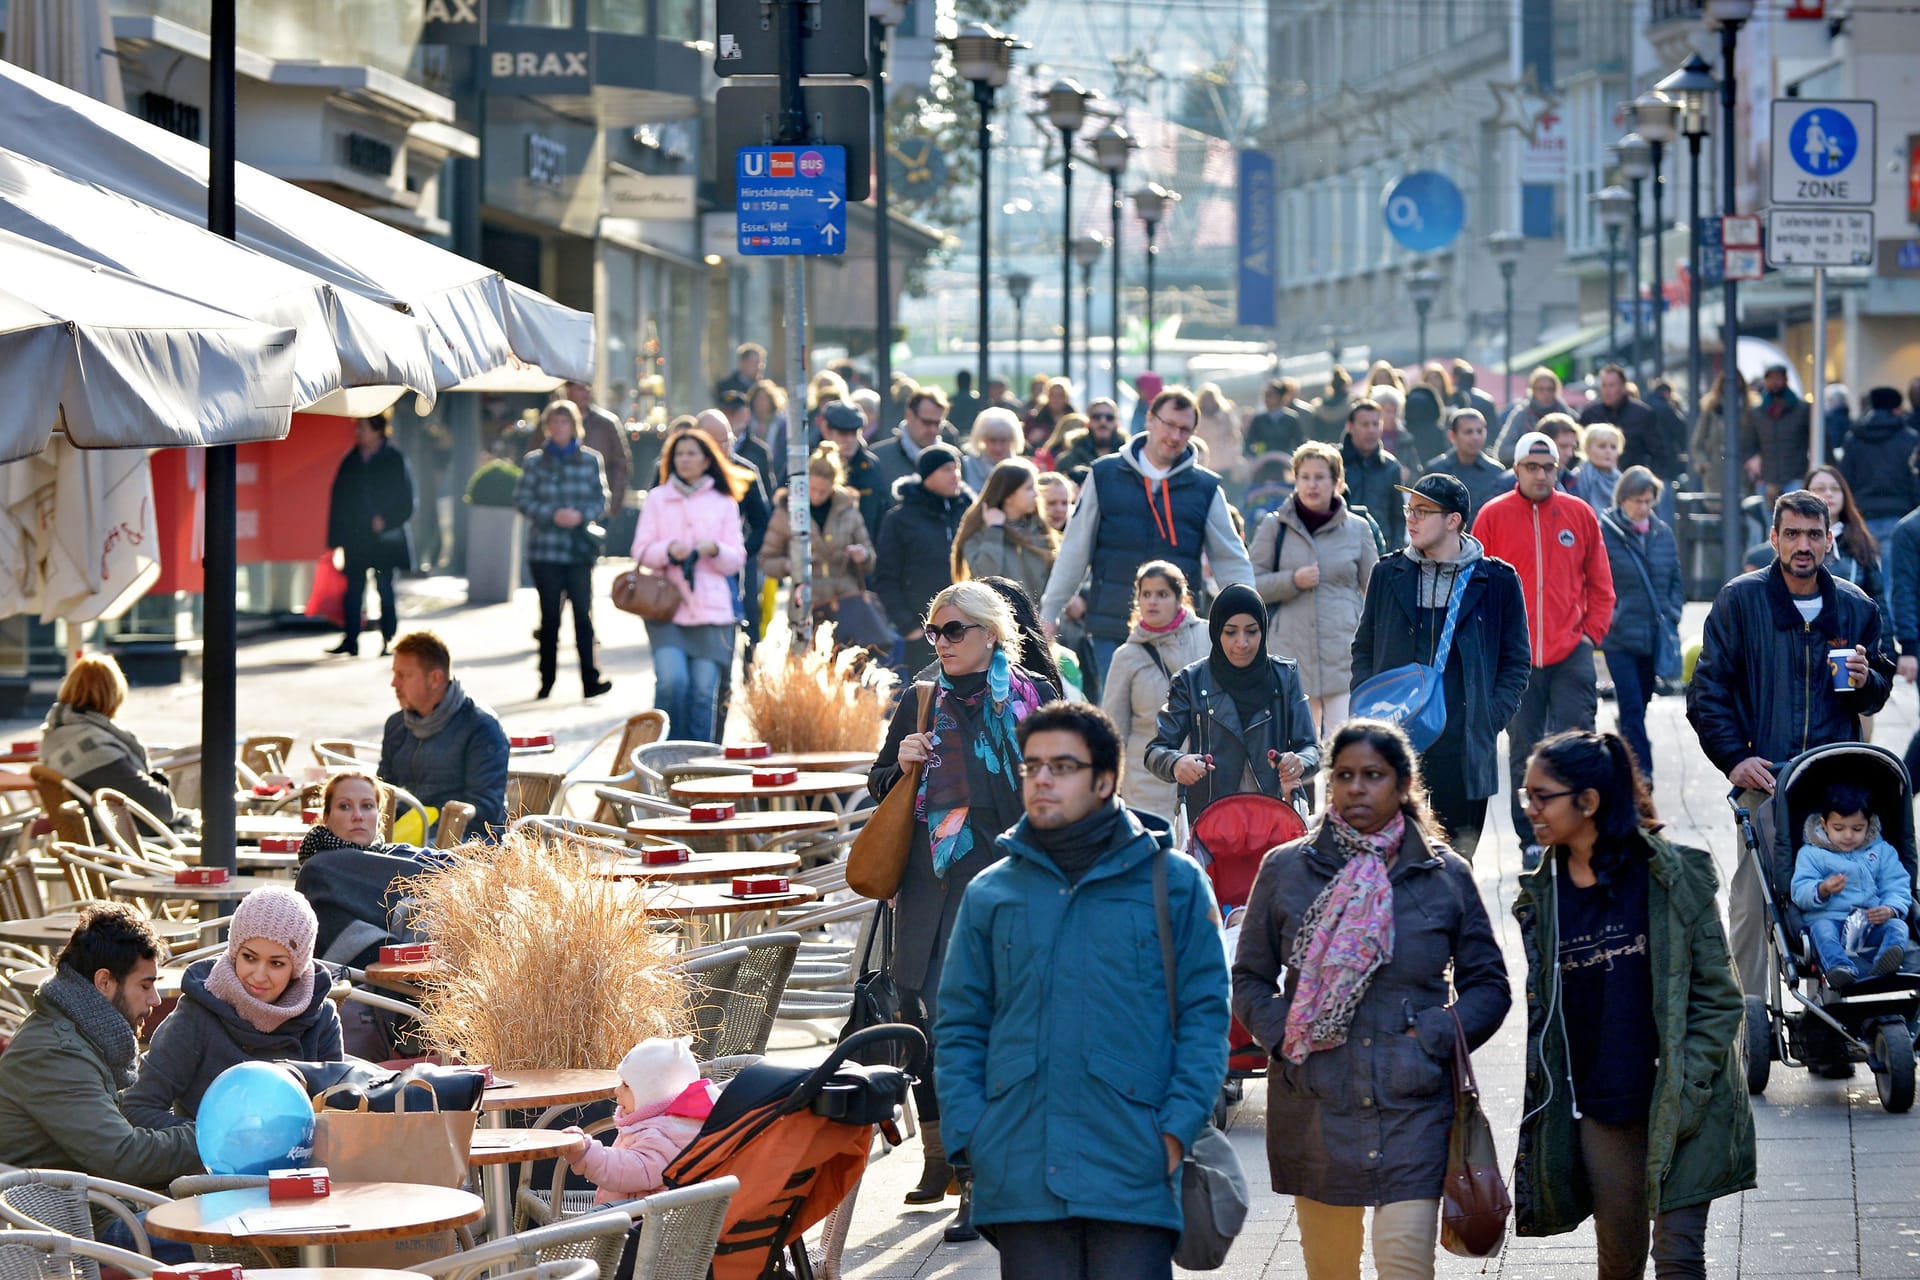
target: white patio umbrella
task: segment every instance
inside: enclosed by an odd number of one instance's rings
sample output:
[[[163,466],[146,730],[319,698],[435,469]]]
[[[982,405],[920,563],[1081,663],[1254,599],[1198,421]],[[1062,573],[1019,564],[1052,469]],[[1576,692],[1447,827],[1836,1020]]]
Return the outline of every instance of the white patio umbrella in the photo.
[[[116,618],[146,593],[160,573],[153,487],[146,450],[77,450],[56,432],[42,453],[0,467],[0,551],[8,568],[0,576],[0,616],[37,611],[43,620],[93,621]]]
[[[11,0],[6,59],[19,67],[67,86],[116,108],[124,108],[124,93],[112,31],[109,0]]]

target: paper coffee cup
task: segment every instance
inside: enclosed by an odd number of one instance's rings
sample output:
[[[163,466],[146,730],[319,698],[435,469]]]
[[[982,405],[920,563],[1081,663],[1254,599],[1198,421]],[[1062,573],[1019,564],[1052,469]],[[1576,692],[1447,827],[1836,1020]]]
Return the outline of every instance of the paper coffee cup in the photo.
[[[1852,688],[1847,663],[1854,653],[1854,648],[1831,648],[1828,653],[1828,661],[1833,682],[1832,686],[1835,691],[1848,691]]]

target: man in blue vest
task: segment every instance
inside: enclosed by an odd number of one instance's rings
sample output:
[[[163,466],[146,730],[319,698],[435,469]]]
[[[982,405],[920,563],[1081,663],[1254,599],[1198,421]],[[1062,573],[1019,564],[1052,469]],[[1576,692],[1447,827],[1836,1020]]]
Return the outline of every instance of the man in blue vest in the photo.
[[[1191,440],[1199,413],[1190,392],[1175,386],[1154,396],[1142,430],[1117,453],[1094,462],[1069,522],[1039,610],[1050,634],[1075,599],[1084,580],[1090,580],[1082,620],[1089,634],[1102,678],[1128,633],[1135,571],[1148,560],[1165,559],[1179,566],[1192,584],[1201,583],[1203,552],[1217,585],[1253,584],[1253,573],[1244,543],[1235,529],[1219,474],[1199,465]]]

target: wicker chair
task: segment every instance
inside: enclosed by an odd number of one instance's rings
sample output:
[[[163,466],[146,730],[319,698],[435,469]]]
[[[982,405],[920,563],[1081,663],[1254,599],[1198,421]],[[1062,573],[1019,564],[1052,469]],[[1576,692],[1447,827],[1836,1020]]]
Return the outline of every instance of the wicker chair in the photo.
[[[55,839],[79,844],[95,843],[86,812],[92,801],[92,797],[57,771],[45,765],[35,764],[28,771],[40,797],[42,811],[53,820]],[[71,804],[77,805],[72,810],[67,807]]]
[[[745,948],[746,956],[742,958],[729,989],[721,990],[716,983],[712,993],[720,999],[720,1024],[705,1047],[707,1056],[718,1058],[764,1053],[802,940],[797,932],[757,934],[687,953],[682,963],[691,963],[724,949]]]
[[[750,949],[743,945],[727,945],[683,960],[678,971],[688,979],[692,1006],[692,1051],[696,1059],[704,1060],[715,1057],[724,1031],[727,1000],[738,985],[740,965],[750,958]]]
[[[633,786],[638,776],[630,758],[635,749],[665,739],[669,728],[668,713],[655,709],[634,715],[599,738],[569,766],[553,813],[566,813],[569,794],[578,788],[604,786],[622,788]],[[609,776],[587,776],[581,771],[610,741],[614,741],[613,760],[616,768],[624,766],[624,772]],[[592,817],[595,821],[606,823],[614,817],[603,801],[598,801]]]
[[[291,757],[294,739],[291,735],[248,735],[241,744],[238,761],[257,775],[283,775],[287,773],[287,765]]]
[[[113,788],[99,788],[92,797],[94,824],[107,845],[127,855],[165,864],[169,860],[183,865],[188,846],[177,834],[155,815],[125,794]]]
[[[686,763],[696,758],[723,754],[724,749],[720,743],[697,740],[678,740],[668,739],[641,746],[630,753],[629,759],[636,777],[635,789],[660,799],[669,799],[663,775],[664,767]]]
[[[555,812],[564,779],[563,775],[553,772],[509,770],[505,800],[507,821],[511,823],[529,815],[547,815]]]
[[[325,766],[364,766],[370,768],[377,766],[382,752],[382,744],[344,739],[321,739],[314,742],[311,749],[318,763]]]
[[[459,801],[449,801],[442,806],[434,840],[434,847],[438,849],[452,849],[464,840],[475,811],[474,805]]]
[[[732,1197],[738,1189],[738,1179],[728,1176],[608,1206],[607,1212],[622,1212],[636,1236],[631,1280],[705,1280]],[[583,1220],[570,1216],[575,1196],[581,1198],[590,1206],[593,1192],[566,1192],[559,1222]],[[536,1200],[529,1203],[533,1213],[552,1213],[545,1202]]]
[[[137,1212],[169,1202],[167,1197],[134,1186],[64,1170],[26,1169],[0,1174],[0,1220],[13,1229],[53,1232],[88,1242],[95,1241],[91,1212],[94,1207],[104,1208],[126,1226],[139,1254],[151,1256],[151,1245]],[[90,1258],[77,1258],[75,1272],[89,1280],[101,1280],[97,1261]]]
[[[565,1219],[514,1234],[441,1259],[420,1263],[408,1270],[446,1280],[475,1280],[489,1270],[504,1265],[530,1267],[538,1264],[578,1260],[595,1269],[578,1273],[589,1280],[597,1273],[599,1280],[613,1280],[631,1223],[628,1213],[610,1208],[599,1212]]]
[[[132,1276],[143,1277],[150,1275],[155,1265],[153,1258],[85,1239],[48,1231],[0,1231],[0,1280],[72,1280],[75,1276],[90,1273],[97,1276],[102,1263]]]

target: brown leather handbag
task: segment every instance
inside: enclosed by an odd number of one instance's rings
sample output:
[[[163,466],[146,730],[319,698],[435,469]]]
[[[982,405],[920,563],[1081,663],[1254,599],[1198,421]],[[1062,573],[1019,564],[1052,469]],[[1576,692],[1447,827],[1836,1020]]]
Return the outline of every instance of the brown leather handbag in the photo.
[[[903,765],[901,777],[887,793],[854,840],[847,861],[847,884],[854,892],[871,899],[888,900],[899,891],[912,846],[917,792],[924,764]],[[935,688],[928,683],[915,684],[918,700],[916,732],[926,732]]]
[[[1485,1259],[1498,1253],[1503,1243],[1512,1201],[1500,1173],[1492,1129],[1481,1107],[1466,1037],[1456,1010],[1448,1006],[1455,1027],[1453,1077],[1454,1105],[1442,1199],[1441,1243],[1451,1254]]]
[[[683,597],[682,589],[670,574],[658,573],[636,563],[633,568],[617,576],[612,585],[611,598],[616,608],[650,621],[671,621],[681,604]]]

